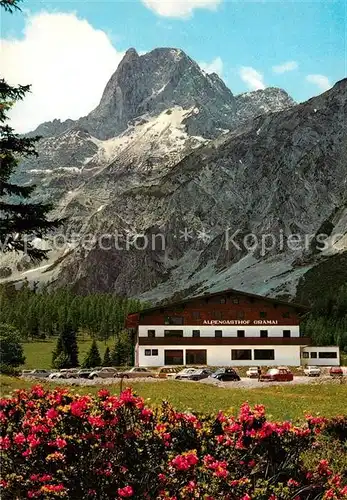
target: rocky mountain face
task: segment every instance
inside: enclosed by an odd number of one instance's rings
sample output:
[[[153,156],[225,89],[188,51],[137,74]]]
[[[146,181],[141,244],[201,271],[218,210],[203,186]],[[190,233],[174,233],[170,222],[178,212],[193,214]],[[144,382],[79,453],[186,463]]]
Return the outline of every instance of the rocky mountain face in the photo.
[[[296,296],[298,283],[317,265],[347,251],[347,158],[346,143],[347,81],[338,82],[334,88],[320,96],[298,105],[282,90],[270,88],[234,96],[217,75],[207,75],[183,51],[176,49],[157,49],[142,56],[130,49],[105,88],[99,106],[87,116],[75,121],[55,121],[41,125],[34,132],[44,136],[39,145],[39,160],[23,163],[18,174],[24,182],[35,181],[39,186],[37,197],[55,200],[57,213],[66,217],[61,247],[51,253],[50,261],[37,269],[25,269],[26,278],[50,283],[54,286],[73,285],[78,292],[109,291],[145,298],[154,302],[173,297],[219,290],[231,287],[267,295]],[[11,270],[10,279],[23,279],[23,266],[6,257],[1,269]],[[327,245],[318,247],[311,239],[319,233],[326,233]],[[305,240],[310,235],[307,243],[292,245],[293,234]]]

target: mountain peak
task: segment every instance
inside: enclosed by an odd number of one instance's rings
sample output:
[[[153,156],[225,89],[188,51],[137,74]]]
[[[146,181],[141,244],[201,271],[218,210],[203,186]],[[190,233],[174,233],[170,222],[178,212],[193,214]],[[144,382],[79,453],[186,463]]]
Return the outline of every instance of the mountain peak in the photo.
[[[86,118],[82,119],[83,123],[92,134],[101,139],[113,137],[124,131],[135,118],[146,116],[156,116],[167,109],[179,106],[186,110],[197,107],[201,116],[194,122],[195,129],[189,132],[211,138],[216,135],[216,129],[225,127],[230,117],[234,115],[234,98],[232,93],[221,81],[218,77],[204,74],[196,63],[180,49],[163,47],[155,49],[143,55],[139,56],[135,49],[129,49],[107,84],[99,104]]]

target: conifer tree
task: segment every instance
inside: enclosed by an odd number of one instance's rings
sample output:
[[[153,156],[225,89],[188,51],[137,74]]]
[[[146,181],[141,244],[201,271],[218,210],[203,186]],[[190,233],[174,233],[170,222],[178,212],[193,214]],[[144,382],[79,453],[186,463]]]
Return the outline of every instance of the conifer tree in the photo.
[[[119,338],[117,337],[114,344],[113,348],[111,352],[111,364],[116,367],[121,366],[120,349],[120,345]]]
[[[88,352],[87,353],[85,358],[82,364],[83,368],[93,368],[97,367],[101,365],[101,359],[99,351],[97,344],[95,340],[93,340],[92,344]]]
[[[30,85],[20,85],[16,87],[7,84],[4,79],[0,79],[0,248],[2,252],[11,251],[21,251],[26,253],[31,260],[38,261],[46,257],[47,251],[37,248],[31,243],[34,238],[41,238],[58,225],[60,221],[48,221],[48,214],[52,209],[52,205],[38,202],[32,202],[31,197],[35,186],[22,186],[15,183],[12,177],[22,157],[37,156],[35,145],[39,137],[29,138],[20,136],[14,133],[14,129],[5,123],[8,119],[7,113],[16,101],[21,101],[30,90]],[[19,10],[19,0],[0,0],[0,7],[11,13],[15,10]]]
[[[111,356],[109,347],[107,345],[104,355],[104,357],[102,365],[106,367],[110,366],[112,362],[111,360]]]
[[[57,340],[57,344],[55,349],[52,354],[52,366],[55,368],[74,368],[79,365],[78,360],[78,348],[76,331],[71,325],[67,324],[64,329],[59,336]]]

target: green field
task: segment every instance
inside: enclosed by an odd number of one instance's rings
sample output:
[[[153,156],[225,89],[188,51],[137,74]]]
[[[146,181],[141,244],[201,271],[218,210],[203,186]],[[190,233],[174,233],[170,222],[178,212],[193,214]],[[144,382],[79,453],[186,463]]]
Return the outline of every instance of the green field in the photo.
[[[48,369],[52,368],[51,361],[52,363],[52,352],[56,345],[56,339],[54,340],[27,342],[23,343],[24,353],[26,360],[25,364],[20,368],[27,369]],[[80,339],[78,340],[79,354],[79,360],[81,364],[91,345],[92,340],[88,338],[87,340]],[[106,343],[101,341],[97,342],[101,357],[103,357],[107,345],[112,348],[115,340],[110,340]]]
[[[346,415],[347,385],[338,383],[284,386],[269,386],[256,389],[219,388],[205,384],[175,381],[133,382],[126,381],[124,387],[130,386],[141,396],[146,400],[147,404],[157,406],[164,400],[169,401],[177,410],[193,411],[207,413],[215,413],[219,410],[230,411],[237,411],[241,404],[246,401],[253,405],[259,403],[264,404],[271,418],[281,420],[290,419],[294,420],[303,418],[305,412],[327,416]],[[8,395],[13,389],[22,388],[29,388],[33,385],[41,382],[30,382],[17,378],[2,376],[0,378],[2,395]],[[106,388],[113,393],[120,393],[120,382],[106,386],[72,386],[71,390],[77,393],[95,393],[102,387]],[[54,388],[57,384],[46,384],[42,384]]]

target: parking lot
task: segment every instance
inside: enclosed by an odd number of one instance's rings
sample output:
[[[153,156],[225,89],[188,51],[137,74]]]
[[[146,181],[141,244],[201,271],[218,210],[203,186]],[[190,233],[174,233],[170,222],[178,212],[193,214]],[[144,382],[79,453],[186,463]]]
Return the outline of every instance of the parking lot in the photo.
[[[283,386],[300,385],[311,385],[345,383],[347,379],[346,376],[341,379],[335,379],[326,374],[318,377],[295,376],[293,381],[287,382],[259,382],[258,379],[242,377],[240,381],[232,381],[222,382],[210,377],[197,381],[192,381],[188,380],[183,382],[193,384],[205,384],[212,385],[216,387],[242,389],[265,389],[270,387],[279,385]],[[74,378],[68,378],[64,379],[53,379],[48,382],[63,385],[82,386],[111,385],[120,384],[121,379],[117,378],[96,378],[92,379]],[[135,379],[124,379],[122,383],[124,388],[134,381],[149,384],[167,382],[169,379],[161,378],[146,378],[138,377]],[[180,384],[184,381],[171,379],[172,383]],[[33,381],[34,377],[23,377]],[[48,379],[41,379],[41,381]],[[347,375],[347,370],[345,374]]]

